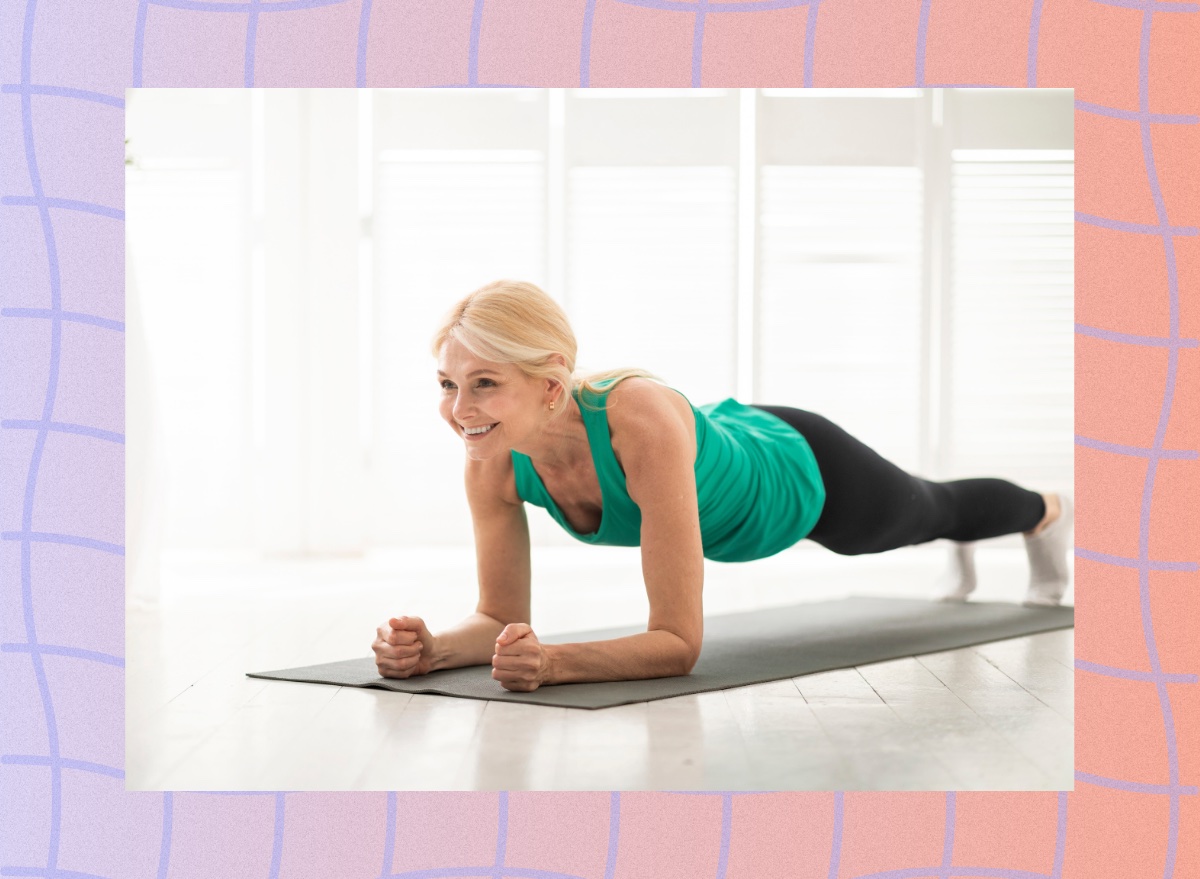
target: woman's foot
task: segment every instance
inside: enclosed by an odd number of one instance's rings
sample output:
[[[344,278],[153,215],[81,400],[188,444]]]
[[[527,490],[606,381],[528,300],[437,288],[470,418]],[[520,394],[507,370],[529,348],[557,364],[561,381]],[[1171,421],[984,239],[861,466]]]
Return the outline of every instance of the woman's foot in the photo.
[[[1047,495],[1046,514],[1041,523],[1031,531],[1024,534],[1025,545],[1030,564],[1030,579],[1028,591],[1024,600],[1025,605],[1044,606],[1058,606],[1070,580],[1069,555],[1072,547],[1071,536],[1073,521],[1073,507],[1070,496],[1065,495]]]
[[[963,602],[975,590],[977,583],[974,556],[976,544],[972,542],[952,542],[951,561],[949,570],[943,578],[941,601],[952,602]]]

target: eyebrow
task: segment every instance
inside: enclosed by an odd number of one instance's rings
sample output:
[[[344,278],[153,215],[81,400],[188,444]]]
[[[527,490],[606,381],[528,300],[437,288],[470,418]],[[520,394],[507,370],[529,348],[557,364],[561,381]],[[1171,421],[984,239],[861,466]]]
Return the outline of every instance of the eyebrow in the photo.
[[[466,378],[471,378],[477,375],[487,373],[498,375],[500,374],[496,371],[484,368],[476,370],[468,374]],[[437,372],[438,376],[448,377],[447,373],[444,372],[439,369]]]

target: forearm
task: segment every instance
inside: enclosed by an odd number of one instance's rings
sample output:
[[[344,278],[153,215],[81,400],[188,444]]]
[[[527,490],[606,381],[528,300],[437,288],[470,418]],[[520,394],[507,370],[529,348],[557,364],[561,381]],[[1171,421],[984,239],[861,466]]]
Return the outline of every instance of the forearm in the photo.
[[[691,650],[682,638],[666,630],[654,630],[626,637],[601,641],[543,645],[549,659],[547,684],[645,679],[688,674],[693,666]]]
[[[505,624],[485,614],[476,612],[453,627],[434,635],[434,652],[431,670],[446,669],[473,665],[490,664],[495,651],[495,643]]]

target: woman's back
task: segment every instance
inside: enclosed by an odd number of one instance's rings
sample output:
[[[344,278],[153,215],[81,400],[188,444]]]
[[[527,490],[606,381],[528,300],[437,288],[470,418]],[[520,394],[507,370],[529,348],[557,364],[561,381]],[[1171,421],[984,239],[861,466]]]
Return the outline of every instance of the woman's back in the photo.
[[[743,561],[770,556],[791,546],[807,535],[819,517],[824,501],[824,488],[811,450],[802,436],[776,416],[729,399],[697,408],[687,401],[694,417],[697,454],[694,466],[705,557],[719,561]],[[512,451],[517,493],[526,501],[545,508],[566,531],[581,541],[594,544],[633,546],[640,544],[641,513],[627,491],[624,473],[614,453],[608,415],[609,383],[602,383],[601,393],[574,392],[587,432],[603,507],[598,529],[586,534],[574,529],[526,455]]]

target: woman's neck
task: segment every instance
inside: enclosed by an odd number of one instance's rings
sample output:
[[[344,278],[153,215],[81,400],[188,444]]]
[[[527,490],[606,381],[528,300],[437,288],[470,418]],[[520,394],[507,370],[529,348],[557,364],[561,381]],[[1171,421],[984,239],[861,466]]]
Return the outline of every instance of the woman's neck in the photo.
[[[586,428],[578,405],[573,397],[567,395],[563,401],[569,409],[548,420],[542,429],[532,441],[515,450],[527,456],[541,472],[563,473],[572,472],[591,461],[591,450]]]

